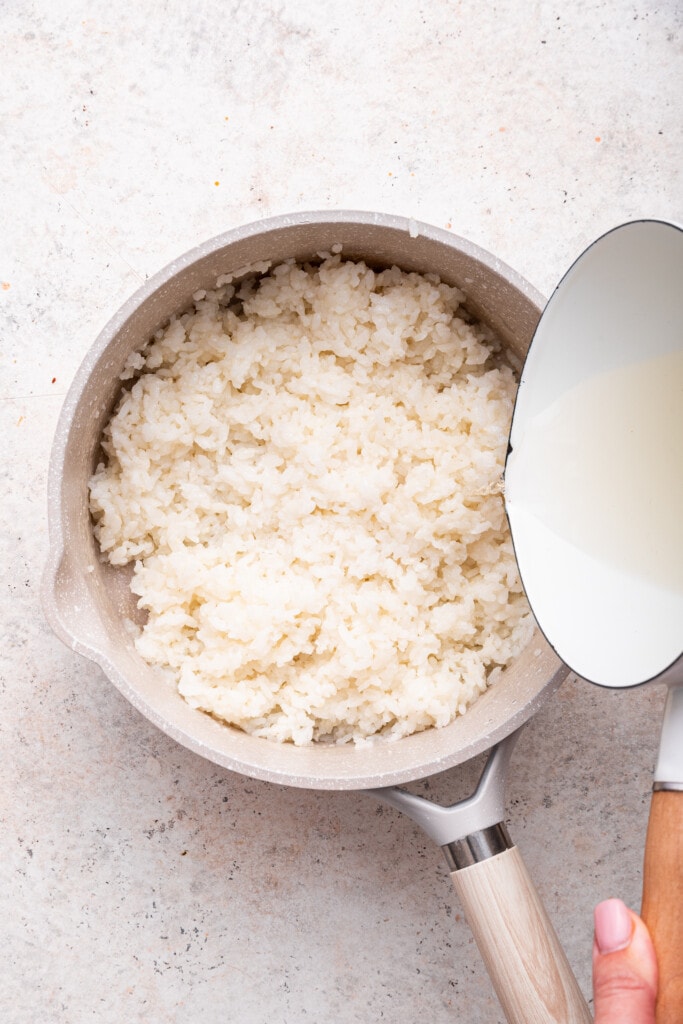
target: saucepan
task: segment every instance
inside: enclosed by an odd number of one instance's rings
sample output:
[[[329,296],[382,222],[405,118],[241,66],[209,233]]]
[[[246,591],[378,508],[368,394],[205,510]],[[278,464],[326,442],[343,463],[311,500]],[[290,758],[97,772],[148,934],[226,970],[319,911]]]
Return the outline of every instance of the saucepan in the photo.
[[[642,912],[655,942],[660,972],[656,1024],[678,1024],[683,1015],[683,607],[683,228],[665,220],[643,219],[621,225],[596,240],[573,264],[548,302],[528,352],[517,393],[505,474],[507,510],[521,577],[541,630],[563,661],[585,680],[615,689],[656,682],[668,687],[646,846]]]
[[[543,298],[513,271],[487,252],[449,233],[405,218],[366,213],[324,212],[271,218],[218,236],[178,259],[143,286],[103,330],[84,360],[67,395],[55,437],[49,476],[50,555],[42,588],[47,619],[59,637],[77,653],[95,661],[129,701],[163,731],[193,751],[231,771],[288,786],[369,792],[410,814],[444,850],[454,882],[508,1020],[517,1024],[575,1024],[592,1019],[547,915],[503,823],[505,774],[516,735],[523,725],[562,682],[568,671],[537,628],[523,651],[471,708],[448,726],[392,741],[353,746],[279,744],[244,733],[191,708],[136,652],[130,626],[139,616],[126,571],[107,566],[98,555],[88,508],[88,481],[97,462],[102,429],[121,391],[120,374],[131,351],[140,348],[169,317],[188,308],[197,290],[213,287],[218,276],[286,259],[309,260],[339,244],[345,258],[362,259],[375,268],[396,265],[404,270],[435,274],[465,292],[470,313],[490,326],[503,341],[509,361],[520,368],[544,305]],[[437,806],[402,790],[401,785],[459,765],[488,749],[492,751],[475,794],[451,809]]]

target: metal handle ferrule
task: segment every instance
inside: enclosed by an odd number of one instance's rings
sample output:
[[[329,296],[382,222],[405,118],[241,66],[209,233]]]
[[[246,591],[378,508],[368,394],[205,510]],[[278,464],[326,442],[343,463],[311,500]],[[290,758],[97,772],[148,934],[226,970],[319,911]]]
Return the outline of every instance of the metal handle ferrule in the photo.
[[[451,872],[465,868],[497,855],[514,846],[503,822],[496,824],[475,832],[459,840],[446,844],[441,847]]]

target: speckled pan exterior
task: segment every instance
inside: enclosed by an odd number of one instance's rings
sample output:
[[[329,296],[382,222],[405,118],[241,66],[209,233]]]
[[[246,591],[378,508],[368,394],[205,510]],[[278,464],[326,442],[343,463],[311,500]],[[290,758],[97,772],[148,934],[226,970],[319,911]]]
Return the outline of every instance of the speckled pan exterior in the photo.
[[[531,286],[496,258],[451,233],[397,216],[342,211],[298,214],[267,219],[217,236],[174,261],[135,293],[101,332],[82,364],[67,395],[56,432],[51,458],[48,493],[50,549],[42,590],[44,611],[55,633],[76,652],[96,662],[128,700],[164,732],[202,756],[235,772],[286,785],[324,789],[364,789],[403,783],[444,770],[482,752],[520,726],[560,684],[568,672],[538,631],[517,660],[465,715],[441,730],[431,730],[393,742],[379,740],[361,747],[293,747],[250,736],[193,709],[136,654],[129,625],[138,615],[125,571],[113,569],[100,560],[89,517],[87,483],[95,465],[102,429],[120,391],[120,372],[130,351],[140,347],[169,317],[190,305],[194,291],[214,286],[217,277],[262,260],[309,259],[339,243],[346,257],[363,259],[375,266],[397,264],[404,270],[435,274],[466,292],[470,311],[490,325],[506,343],[512,362],[520,366],[545,302]]]

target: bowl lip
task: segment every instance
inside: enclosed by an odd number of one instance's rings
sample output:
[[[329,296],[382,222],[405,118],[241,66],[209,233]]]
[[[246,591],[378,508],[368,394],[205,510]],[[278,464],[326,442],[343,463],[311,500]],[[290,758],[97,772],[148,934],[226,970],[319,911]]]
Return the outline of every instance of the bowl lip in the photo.
[[[369,225],[407,233],[411,239],[422,236],[468,256],[501,277],[542,313],[546,299],[515,270],[485,249],[450,231],[401,215],[341,209],[282,214],[246,223],[216,235],[193,247],[167,264],[142,284],[119,308],[99,332],[81,362],[68,389],[57,423],[50,455],[47,481],[49,547],[41,585],[41,601],[45,617],[56,635],[73,651],[96,663],[127,700],[167,735],[212,762],[244,775],[272,782],[305,788],[355,790],[400,783],[426,777],[485,751],[532,717],[546,696],[555,691],[570,671],[549,648],[557,663],[553,672],[531,700],[516,709],[500,727],[467,748],[467,757],[440,758],[421,765],[420,770],[406,769],[392,774],[347,778],[324,778],[308,774],[297,776],[226,755],[165,718],[157,709],[148,706],[133,686],[103,652],[78,638],[61,618],[57,600],[58,577],[68,555],[63,518],[63,480],[70,427],[93,369],[118,332],[139,306],[179,273],[218,250],[252,237],[283,229],[325,225]]]

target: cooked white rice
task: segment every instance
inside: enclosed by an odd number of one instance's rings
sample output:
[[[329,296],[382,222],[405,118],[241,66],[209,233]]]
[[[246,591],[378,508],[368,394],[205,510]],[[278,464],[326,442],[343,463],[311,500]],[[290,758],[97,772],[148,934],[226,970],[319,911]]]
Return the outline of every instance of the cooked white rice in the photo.
[[[133,378],[103,435],[105,458],[90,482],[91,508],[100,549],[114,566],[134,562],[132,589],[149,618],[135,644],[143,659],[172,675],[187,702],[251,733],[279,741],[360,741],[377,733],[397,737],[448,723],[467,708],[528,641],[532,620],[520,586],[502,500],[502,474],[515,387],[513,372],[494,355],[499,347],[490,333],[457,310],[464,295],[436,279],[390,269],[380,273],[336,255],[313,267],[286,262],[265,275],[196,294],[194,308],[159,331],[142,353],[132,354],[123,378]]]

